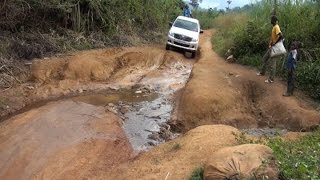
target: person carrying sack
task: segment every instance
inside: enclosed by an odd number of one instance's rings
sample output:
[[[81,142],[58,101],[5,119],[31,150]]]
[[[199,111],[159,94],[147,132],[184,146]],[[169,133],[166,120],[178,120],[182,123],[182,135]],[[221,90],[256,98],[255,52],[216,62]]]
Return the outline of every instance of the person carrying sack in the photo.
[[[270,39],[269,48],[263,57],[263,63],[261,71],[256,75],[260,76],[264,76],[266,72],[268,64],[270,63],[271,65],[269,78],[265,80],[266,83],[270,83],[274,82],[275,74],[276,76],[277,57],[282,54],[284,54],[287,52],[283,52],[276,54],[275,55],[273,48],[276,49],[278,49],[278,45],[283,46],[283,41],[282,43],[283,38],[282,33],[278,24],[278,19],[274,14],[271,18],[271,23],[273,26]],[[283,51],[283,49],[280,50]]]

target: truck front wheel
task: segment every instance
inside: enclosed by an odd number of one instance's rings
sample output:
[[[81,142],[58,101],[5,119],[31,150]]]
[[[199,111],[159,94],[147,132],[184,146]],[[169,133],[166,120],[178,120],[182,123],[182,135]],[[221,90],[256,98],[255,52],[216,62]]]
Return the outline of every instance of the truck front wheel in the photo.
[[[170,50],[170,48],[171,48],[169,44],[166,44],[166,50]]]
[[[195,58],[197,53],[197,51],[192,51],[191,54],[192,52],[191,57],[191,58]]]

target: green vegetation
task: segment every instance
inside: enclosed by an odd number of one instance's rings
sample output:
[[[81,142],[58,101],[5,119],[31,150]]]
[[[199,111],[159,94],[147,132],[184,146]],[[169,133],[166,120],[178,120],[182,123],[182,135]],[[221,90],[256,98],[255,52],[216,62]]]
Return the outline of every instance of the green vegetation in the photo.
[[[172,147],[171,151],[175,151],[180,150],[182,146],[178,143],[175,143]]]
[[[6,108],[7,107],[8,99],[4,97],[0,97],[0,110],[2,110]]]
[[[193,180],[203,180],[204,167],[202,166],[200,166],[196,168],[192,173],[190,178],[188,179]]]
[[[264,144],[270,147],[273,151],[278,163],[280,170],[281,179],[289,180],[294,180],[309,179],[313,180],[320,179],[320,129],[295,141],[284,140],[280,137],[272,138],[266,138],[263,140],[254,140],[247,138],[244,134],[234,135],[239,144],[248,144],[252,143],[259,144]]]
[[[201,10],[197,10],[193,12],[193,16],[198,19],[200,23],[201,29],[209,29],[214,27],[214,24],[213,19],[217,17],[220,13],[215,9],[203,10],[203,9]]]
[[[320,56],[320,36],[319,32],[320,26],[320,1],[309,0],[305,1],[301,0],[278,0],[276,11],[279,20],[279,24],[284,35],[286,48],[294,39],[302,42],[303,46],[300,50],[301,58],[298,65],[297,74],[298,87],[306,92],[316,100],[320,100],[320,64],[319,60]],[[271,27],[270,18],[274,7],[273,1],[263,0],[255,4],[246,7],[246,9],[238,12],[231,12],[217,18],[214,23],[218,29],[218,31],[213,38],[214,49],[220,54],[224,55],[228,49],[232,50],[239,63],[258,67],[262,64],[261,60],[268,47],[269,38],[272,26]],[[283,57],[278,64],[278,74],[284,78],[286,77],[285,60]]]
[[[272,148],[280,166],[281,175],[286,179],[291,179],[296,180],[307,179],[316,180],[320,179],[320,130],[319,130],[311,134],[301,138],[300,140],[294,141],[285,141],[279,138],[269,140],[267,145]]]
[[[129,44],[133,41],[133,37],[137,37],[146,41],[153,41],[162,37],[165,31],[168,27],[168,22],[173,19],[182,12],[183,0],[154,0],[152,1],[138,0],[116,1],[112,0],[31,0],[27,1],[17,0],[12,0],[1,3],[0,20],[0,53],[4,56],[10,56],[16,58],[29,58],[40,57],[45,54],[50,53],[54,53],[72,49],[83,49],[113,45],[124,45]],[[19,53],[15,52],[19,49]]]

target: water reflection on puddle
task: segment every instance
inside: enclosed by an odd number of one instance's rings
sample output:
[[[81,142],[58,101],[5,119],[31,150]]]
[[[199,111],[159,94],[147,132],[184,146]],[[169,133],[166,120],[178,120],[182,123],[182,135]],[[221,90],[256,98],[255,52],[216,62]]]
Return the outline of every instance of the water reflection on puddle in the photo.
[[[138,151],[145,150],[164,141],[164,139],[159,136],[160,128],[162,127],[166,127],[165,123],[169,120],[172,110],[172,106],[170,102],[166,99],[164,95],[160,96],[160,95],[156,93],[144,92],[137,90],[124,90],[116,92],[107,94],[101,93],[102,94],[89,95],[81,96],[72,98],[73,101],[80,102],[97,106],[105,106],[109,110],[116,113],[120,117],[124,120],[123,127],[126,133],[128,138],[134,149]]]
[[[114,93],[105,94],[101,93],[102,94],[87,95],[83,96],[73,97],[72,100],[85,103],[90,104],[97,106],[104,106],[110,103],[116,104],[120,101],[125,102],[135,102],[152,101],[159,97],[160,96],[156,93],[142,93],[144,92],[135,93],[138,91],[132,90],[129,90],[125,91],[121,91]]]

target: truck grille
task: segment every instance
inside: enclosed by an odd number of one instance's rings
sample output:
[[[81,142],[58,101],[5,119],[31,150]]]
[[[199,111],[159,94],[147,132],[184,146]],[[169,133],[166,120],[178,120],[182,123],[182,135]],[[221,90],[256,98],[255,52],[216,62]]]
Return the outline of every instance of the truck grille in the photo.
[[[192,38],[190,37],[178,34],[174,34],[174,38],[188,42],[191,42],[192,40]]]
[[[189,47],[189,45],[181,43],[175,41],[174,44],[185,47]]]

